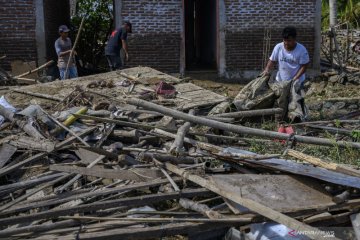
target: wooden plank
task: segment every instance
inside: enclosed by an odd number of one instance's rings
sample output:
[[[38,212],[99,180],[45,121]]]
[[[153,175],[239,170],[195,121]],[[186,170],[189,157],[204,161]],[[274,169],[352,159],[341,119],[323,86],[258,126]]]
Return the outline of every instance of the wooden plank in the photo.
[[[75,153],[81,160],[84,163],[89,164],[99,157],[100,155],[104,155],[103,154],[99,154],[92,151],[90,151],[84,148],[80,148],[76,150]]]
[[[1,169],[0,172],[0,177],[5,175],[25,165],[41,159],[45,157],[49,153],[39,153],[26,159],[25,160],[13,165],[10,167]],[[75,137],[70,137],[70,138],[56,145],[57,146],[53,149],[55,150],[63,147],[77,140]],[[85,136],[94,131],[98,127],[91,127],[93,128],[89,128],[80,133],[79,136],[81,137]]]
[[[221,229],[227,226],[231,226],[231,224],[225,224],[221,223],[213,224],[207,224],[185,223],[178,223],[174,224],[169,224],[158,226],[147,227],[137,228],[120,228],[106,231],[102,232],[86,233],[79,233],[79,239],[103,240],[104,239],[111,240],[115,240],[122,239],[120,240],[141,239],[150,239],[150,235],[152,239],[160,239],[167,236],[182,235],[186,235],[199,232],[205,231],[211,229]],[[68,236],[63,236],[62,240],[70,240],[74,239],[74,235]]]
[[[179,84],[175,85],[177,91],[181,93],[182,94],[188,92],[196,91],[197,90],[202,90],[203,88],[194,84],[190,83],[181,83],[183,84]]]
[[[301,164],[293,161],[281,159],[271,158],[273,159],[261,160],[255,161],[247,159],[242,161],[244,163],[253,165],[257,165],[268,168],[282,171],[300,175],[305,176],[311,177],[335,184],[352,187],[360,189],[360,178],[351,176],[321,168],[312,166],[313,165]],[[231,148],[229,151],[233,154],[254,154],[254,153],[246,151],[239,149]],[[222,157],[218,155],[218,159],[219,158],[225,161],[233,161],[230,157]]]
[[[188,173],[184,170],[177,167],[169,163],[165,163],[165,167],[170,171],[183,177],[186,179],[191,181],[214,192],[251,210],[276,222],[280,223],[296,231],[300,231],[309,232],[320,231],[316,228],[312,227],[290,217],[261,204],[250,199],[243,198],[241,195],[238,195],[223,188],[220,188],[206,179],[196,175]],[[314,238],[314,236],[310,234],[305,234],[311,239],[326,239],[324,237],[318,236]],[[333,239],[338,239],[337,237]]]
[[[63,191],[74,183],[83,176],[81,175],[83,174],[79,174],[78,172],[78,174],[65,184],[57,189],[59,190],[57,191],[61,192]],[[106,158],[104,155],[99,155],[99,157],[94,160],[89,164],[86,167],[86,169],[90,169],[92,168],[98,163],[102,161]]]
[[[183,110],[187,110],[192,108],[201,107],[209,106],[214,105],[220,103],[224,101],[224,99],[217,99],[219,100],[209,101],[205,100],[205,101],[196,102],[192,102],[181,106],[182,111]]]
[[[38,141],[37,139],[29,137],[24,136],[20,136],[9,141],[9,144],[19,148],[22,149],[26,149],[36,151],[49,152],[53,151],[55,147],[55,143],[49,140],[45,139]]]
[[[0,226],[4,226],[13,224],[28,223],[36,220],[45,219],[52,219],[56,218],[60,216],[70,215],[78,213],[89,212],[89,211],[93,212],[99,210],[110,209],[116,207],[118,208],[123,206],[124,208],[140,206],[146,205],[163,201],[181,198],[191,198],[197,196],[209,196],[213,195],[207,190],[202,188],[200,189],[196,189],[184,190],[180,192],[164,193],[151,194],[147,195],[106,201],[80,205],[80,206],[71,207],[63,209],[54,209],[32,214],[13,217],[5,218],[0,218]]]
[[[72,173],[76,173],[82,175],[91,176],[109,179],[134,180],[133,181],[141,182],[155,179],[163,176],[158,169],[146,169],[136,168],[125,170],[106,169],[96,168],[89,168],[73,166],[57,165],[51,165],[49,170],[56,171]]]
[[[0,186],[0,194],[10,193],[16,191],[16,190],[30,187],[46,182],[50,181],[56,178],[63,176],[63,174],[61,173],[57,173],[55,174],[49,175],[32,179],[19,182],[11,184],[4,185]]]
[[[33,202],[19,206],[14,207],[3,212],[0,215],[1,216],[17,213],[25,211],[32,209],[40,208],[57,205],[75,200],[95,197],[99,197],[107,195],[120,193],[137,189],[141,189],[146,188],[158,186],[169,183],[167,179],[162,180],[150,181],[143,183],[135,183],[131,185],[111,188],[109,189],[101,189],[96,191],[90,192],[82,192],[69,196],[65,193],[63,194],[59,194],[57,199],[53,199],[41,201]],[[181,178],[173,178],[174,181],[179,182],[181,181]]]
[[[13,155],[17,150],[17,148],[13,146],[6,143],[5,143],[0,146],[0,168],[1,168],[10,160]]]
[[[211,181],[220,188],[221,187],[231,192],[239,194],[244,198],[250,199],[280,212],[286,213],[295,212],[308,209],[316,209],[320,207],[328,207],[336,204],[332,201],[332,197],[326,194],[318,183],[309,179],[301,179],[292,177],[285,175],[267,175],[245,174],[232,174],[230,175],[215,175],[211,177]],[[231,204],[236,208],[244,210],[235,204]],[[301,194],[302,198],[298,198]]]

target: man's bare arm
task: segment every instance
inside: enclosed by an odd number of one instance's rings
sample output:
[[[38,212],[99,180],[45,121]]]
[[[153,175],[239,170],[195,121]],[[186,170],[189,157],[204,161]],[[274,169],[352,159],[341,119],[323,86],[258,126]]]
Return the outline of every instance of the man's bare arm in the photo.
[[[122,43],[123,49],[125,53],[125,57],[128,62],[129,55],[128,57],[128,49],[127,42],[124,40],[122,40]]]
[[[67,50],[69,51],[61,52],[60,51],[59,57],[64,57],[62,56],[69,55],[71,52],[71,50]]]
[[[265,69],[262,75],[264,74],[266,75],[270,74],[271,71],[274,67],[276,63],[276,62],[269,60]]]
[[[300,68],[293,79],[297,80],[306,72],[308,65],[309,64],[304,64],[303,66],[302,64]]]

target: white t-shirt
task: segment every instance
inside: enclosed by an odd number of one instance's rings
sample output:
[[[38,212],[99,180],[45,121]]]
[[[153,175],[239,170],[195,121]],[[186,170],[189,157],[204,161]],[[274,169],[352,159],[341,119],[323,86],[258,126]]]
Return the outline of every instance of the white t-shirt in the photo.
[[[298,43],[293,51],[287,51],[284,46],[284,43],[278,43],[275,47],[270,58],[271,61],[278,62],[279,68],[276,78],[277,81],[285,81],[292,80],[295,76],[299,70],[301,66],[309,63],[309,55],[307,50],[302,44]],[[305,73],[299,79],[302,83],[305,79]]]

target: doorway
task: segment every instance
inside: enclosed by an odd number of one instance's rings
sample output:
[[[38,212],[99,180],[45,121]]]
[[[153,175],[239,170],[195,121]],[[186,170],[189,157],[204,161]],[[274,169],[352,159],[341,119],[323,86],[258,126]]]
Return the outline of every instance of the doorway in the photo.
[[[184,3],[185,27],[185,52],[186,70],[216,70],[217,68],[217,0],[185,0]]]

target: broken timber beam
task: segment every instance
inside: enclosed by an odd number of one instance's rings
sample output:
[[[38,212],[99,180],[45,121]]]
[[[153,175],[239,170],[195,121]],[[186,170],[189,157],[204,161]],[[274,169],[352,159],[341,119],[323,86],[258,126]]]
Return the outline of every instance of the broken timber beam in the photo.
[[[136,106],[145,108],[153,111],[157,111],[165,115],[170,116],[190,122],[226,131],[242,134],[252,135],[262,137],[273,139],[287,140],[293,136],[288,134],[271,131],[266,130],[258,129],[225,123],[220,122],[205,118],[197,116],[193,116],[179,111],[167,108],[153,103],[139,99],[131,98],[132,99],[127,99],[127,103]],[[294,135],[294,139],[298,142],[317,145],[331,146],[332,148],[335,144],[342,147],[352,147],[360,150],[360,143],[349,142],[343,141],[337,141],[336,143],[332,140],[306,136]]]
[[[81,167],[73,166],[55,165],[51,165],[50,168],[51,171],[65,172],[72,173],[76,173],[80,175],[93,176],[108,179],[112,179],[131,180],[140,182],[145,181],[153,180],[162,176],[158,170],[150,169],[143,169],[137,168],[124,170],[116,169],[96,169]]]
[[[69,215],[77,213],[80,213],[105,209],[108,209],[116,207],[122,207],[126,208],[131,207],[142,206],[145,204],[149,204],[156,203],[160,201],[167,200],[177,199],[181,197],[190,198],[197,196],[207,196],[212,195],[207,189],[201,188],[199,189],[186,189],[180,192],[164,193],[160,193],[119,199],[80,205],[79,206],[71,207],[60,209],[53,209],[36,213],[13,217],[3,218],[0,219],[0,225],[3,226],[7,225],[23,223],[27,223],[31,222],[35,220],[46,219],[55,219],[61,216]]]
[[[296,231],[313,232],[319,231],[318,229],[305,224],[286,215],[276,211],[270,208],[252,200],[241,197],[241,196],[220,188],[206,179],[196,175],[192,174],[169,163],[165,163],[164,165],[166,169],[182,177],[210,190],[211,191],[220,195],[257,213],[270,219],[274,221],[282,224]],[[311,239],[325,239],[324,237],[318,236],[314,236],[310,234],[306,234]]]

